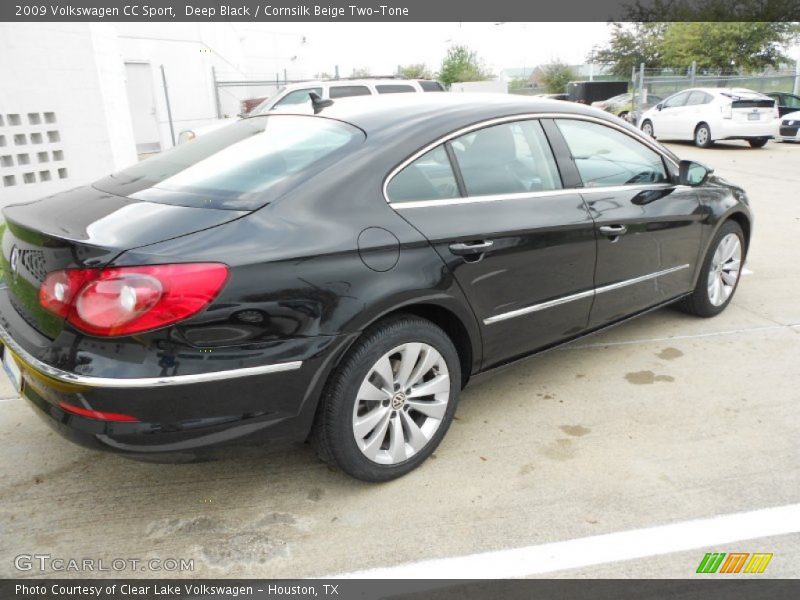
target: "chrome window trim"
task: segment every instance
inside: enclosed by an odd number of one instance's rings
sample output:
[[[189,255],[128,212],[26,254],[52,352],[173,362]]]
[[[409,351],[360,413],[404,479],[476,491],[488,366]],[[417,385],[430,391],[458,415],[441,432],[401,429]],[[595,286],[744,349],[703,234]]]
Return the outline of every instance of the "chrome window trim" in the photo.
[[[27,367],[47,377],[61,382],[80,386],[113,388],[118,389],[130,389],[192,384],[231,379],[250,376],[274,373],[299,369],[303,365],[302,361],[296,361],[212,372],[195,374],[146,378],[108,378],[87,376],[65,371],[49,365],[36,358],[20,346],[8,333],[4,328],[0,325],[0,343],[24,363]]]
[[[489,325],[509,319],[554,307],[563,304],[585,298],[592,297],[602,293],[619,289],[688,268],[690,264],[684,264],[678,266],[607,285],[566,296],[512,311],[511,311],[483,319],[484,325]]]
[[[653,140],[638,137],[625,127],[604,119],[587,115],[582,115],[571,113],[525,113],[493,118],[466,126],[443,136],[424,146],[398,165],[385,177],[382,190],[385,201],[393,208],[398,209],[403,205],[418,203],[447,202],[451,204],[459,204],[468,201],[492,201],[528,197],[535,197],[539,194],[568,193],[583,193],[588,190],[602,191],[613,188],[632,189],[641,184],[634,184],[630,186],[611,186],[603,188],[562,188],[540,192],[501,195],[462,197],[455,199],[439,200],[435,199],[406,202],[391,202],[388,193],[388,186],[392,179],[402,170],[421,156],[438,146],[455,138],[475,130],[499,124],[536,119],[571,119],[592,122],[607,126],[620,132],[651,149],[665,160],[679,168],[678,164],[660,149]],[[490,200],[480,200],[483,198],[490,198]],[[669,186],[673,184],[663,184]]]
[[[667,183],[654,183],[652,184],[634,184],[618,186],[614,186],[579,188],[570,188],[536,192],[465,197],[431,200],[423,200],[403,202],[389,203],[394,210],[402,210],[414,208],[426,208],[431,207],[490,202],[519,199],[542,198],[565,195],[612,193],[627,191],[667,189],[671,188],[686,187]]]

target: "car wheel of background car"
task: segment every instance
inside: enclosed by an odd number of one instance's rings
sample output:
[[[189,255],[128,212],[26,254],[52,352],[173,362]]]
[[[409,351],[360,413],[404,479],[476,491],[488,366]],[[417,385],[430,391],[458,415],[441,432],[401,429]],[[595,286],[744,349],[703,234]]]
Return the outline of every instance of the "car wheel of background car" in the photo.
[[[754,148],[761,148],[767,144],[769,138],[765,138],[752,138],[747,140],[750,146]]]
[[[320,406],[311,439],[320,457],[356,478],[374,482],[391,480],[407,473],[417,467],[435,450],[449,427],[456,407],[461,384],[460,363],[456,349],[447,334],[430,321],[406,314],[368,329],[343,359],[328,384]]]
[[[618,114],[618,117],[624,120],[629,121],[629,112],[627,111],[623,111]]]
[[[680,307],[687,312],[702,317],[712,317],[722,312],[731,300],[739,282],[744,254],[744,236],[741,228],[735,221],[727,221],[720,228],[710,246],[704,261],[693,293],[680,302]]]
[[[652,122],[648,120],[647,120],[643,122],[642,127],[641,127],[643,132],[647,135],[651,137],[655,137]]]
[[[695,145],[702,148],[707,148],[713,145],[710,130],[707,124],[702,123],[697,126],[695,130],[694,139]]]

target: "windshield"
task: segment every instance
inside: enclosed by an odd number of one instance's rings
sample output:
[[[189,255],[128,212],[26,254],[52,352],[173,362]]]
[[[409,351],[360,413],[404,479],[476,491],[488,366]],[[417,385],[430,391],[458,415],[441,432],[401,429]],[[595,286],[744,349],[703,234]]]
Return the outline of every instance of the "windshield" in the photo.
[[[94,184],[98,189],[119,195],[150,201],[188,206],[245,210],[254,210],[285,192],[298,182],[335,163],[364,141],[365,135],[361,130],[342,122],[324,118],[299,115],[271,115],[245,119],[176,147],[128,168]]]

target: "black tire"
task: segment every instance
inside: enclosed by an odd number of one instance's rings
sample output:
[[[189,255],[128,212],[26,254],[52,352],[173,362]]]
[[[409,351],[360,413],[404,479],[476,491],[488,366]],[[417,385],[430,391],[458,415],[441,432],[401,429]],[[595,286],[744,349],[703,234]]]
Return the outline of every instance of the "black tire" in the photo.
[[[694,134],[694,142],[697,147],[704,148],[710,148],[713,144],[710,129],[706,123],[700,123],[696,128]]]
[[[649,136],[655,138],[653,125],[650,120],[645,120],[642,124],[641,128],[644,133]]]
[[[445,436],[455,412],[461,385],[461,372],[458,354],[451,340],[443,330],[428,320],[412,315],[402,315],[379,323],[367,330],[348,352],[331,376],[322,398],[310,440],[320,458],[355,478],[370,482],[388,481],[407,474],[427,459]],[[389,465],[376,463],[363,454],[356,441],[353,428],[354,411],[360,387],[378,360],[396,347],[413,342],[420,342],[432,346],[444,359],[450,379],[450,392],[445,414],[436,430],[423,448],[404,461]]]
[[[722,312],[732,300],[741,278],[741,270],[730,296],[721,305],[716,306],[710,301],[708,288],[711,265],[715,251],[724,237],[732,233],[738,236],[742,251],[742,263],[744,263],[746,243],[742,229],[738,223],[729,220],[724,223],[717,232],[707,251],[703,261],[696,285],[691,295],[687,296],[678,303],[678,307],[685,312],[704,318],[714,317]]]
[[[617,116],[622,119],[626,121],[629,121],[629,112],[627,111],[621,111]]]
[[[749,144],[752,148],[760,148],[764,147],[767,143],[769,138],[763,137],[761,138],[751,138],[747,140]]]

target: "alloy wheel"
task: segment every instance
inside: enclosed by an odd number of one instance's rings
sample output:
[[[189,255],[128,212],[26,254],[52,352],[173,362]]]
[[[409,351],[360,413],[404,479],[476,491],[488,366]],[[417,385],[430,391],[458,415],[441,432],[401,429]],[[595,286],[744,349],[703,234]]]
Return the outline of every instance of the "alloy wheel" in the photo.
[[[734,233],[729,233],[720,240],[712,258],[708,279],[708,297],[712,305],[720,306],[726,302],[735,289],[741,270],[742,247],[739,237]]]
[[[363,455],[375,463],[390,465],[401,463],[418,453],[430,442],[445,417],[450,397],[451,381],[446,362],[442,355],[430,345],[419,342],[410,342],[396,347],[381,357],[369,370],[359,389],[353,411],[352,423],[355,440]]]
[[[705,127],[699,127],[696,132],[695,138],[697,146],[703,146],[707,144],[709,140],[709,130]]]
[[[642,126],[642,131],[648,136],[652,137],[653,135],[653,129],[652,124],[648,121],[649,122],[645,122]]]

